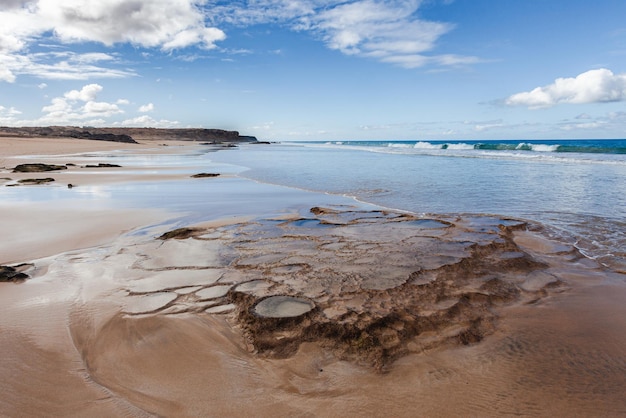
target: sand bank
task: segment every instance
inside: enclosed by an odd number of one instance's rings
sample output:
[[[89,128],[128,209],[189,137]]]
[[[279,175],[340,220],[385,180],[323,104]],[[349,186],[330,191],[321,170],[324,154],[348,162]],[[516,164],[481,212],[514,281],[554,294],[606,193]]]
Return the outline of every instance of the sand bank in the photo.
[[[392,212],[337,205],[314,208],[287,216],[264,216],[188,225],[172,231],[166,224],[153,227],[145,234],[108,235],[98,247],[64,252],[47,245],[49,258],[31,258],[30,279],[20,284],[0,283],[0,349],[4,355],[0,376],[0,415],[13,416],[97,416],[501,416],[506,415],[623,416],[626,412],[622,389],[626,387],[626,290],[622,276],[607,270],[582,256],[573,246],[544,238],[540,225],[492,216],[455,216],[423,218]],[[22,230],[37,235],[27,218],[19,218]],[[79,241],[84,231],[77,229],[70,236]],[[268,300],[272,309],[255,309]]]

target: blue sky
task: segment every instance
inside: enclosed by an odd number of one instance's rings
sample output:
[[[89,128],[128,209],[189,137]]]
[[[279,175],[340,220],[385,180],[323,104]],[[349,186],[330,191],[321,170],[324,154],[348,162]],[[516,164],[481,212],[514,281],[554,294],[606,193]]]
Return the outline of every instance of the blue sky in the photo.
[[[177,0],[1,0],[0,5],[0,126],[38,126],[43,125],[196,127],[233,129],[268,140],[410,139],[421,140],[595,138],[626,138],[626,0],[342,0],[265,0],[243,1]]]

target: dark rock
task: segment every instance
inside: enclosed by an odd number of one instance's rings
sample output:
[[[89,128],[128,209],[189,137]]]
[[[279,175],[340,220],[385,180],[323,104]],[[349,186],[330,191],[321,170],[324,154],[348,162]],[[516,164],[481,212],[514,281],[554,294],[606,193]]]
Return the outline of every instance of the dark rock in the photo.
[[[193,178],[202,178],[213,177],[217,177],[221,175],[218,173],[199,173],[191,176]]]
[[[61,165],[54,165],[39,163],[30,163],[28,164],[21,164],[16,166],[13,170],[13,172],[42,172],[64,170],[68,167]]]
[[[26,179],[18,180],[18,183],[28,185],[44,184],[45,183],[53,182],[56,180],[53,178],[28,178],[30,179]]]
[[[21,271],[22,267],[23,268],[29,267],[30,265],[25,264],[16,267],[6,266],[0,266],[0,282],[21,282],[29,278],[29,276]]]
[[[184,239],[189,238],[193,236],[199,232],[202,232],[202,230],[198,228],[194,228],[182,227],[184,228],[179,228],[165,233],[161,235],[158,239],[164,240],[173,239]]]
[[[89,168],[118,168],[122,166],[115,164],[104,163],[100,163],[97,165],[87,165],[84,167]]]

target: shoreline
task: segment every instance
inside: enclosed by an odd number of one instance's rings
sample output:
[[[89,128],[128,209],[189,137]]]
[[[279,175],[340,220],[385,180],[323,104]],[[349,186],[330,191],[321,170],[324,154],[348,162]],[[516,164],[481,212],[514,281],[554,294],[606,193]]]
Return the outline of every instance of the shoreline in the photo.
[[[175,210],[99,208],[88,218],[79,219],[93,203],[51,216],[49,207],[24,210],[20,201],[0,206],[2,225],[16,237],[0,251],[40,251],[40,257],[13,257],[20,262],[35,262],[24,283],[0,283],[0,345],[6,365],[0,372],[0,413],[9,415],[94,416],[303,415],[376,415],[413,416],[417,410],[427,416],[529,414],[620,415],[626,413],[626,404],[615,388],[626,387],[626,319],[624,275],[613,273],[580,255],[574,248],[548,239],[522,222],[494,216],[436,216],[426,219],[394,211],[347,205],[347,200],[227,178],[189,182],[217,201],[207,218],[183,217]],[[79,180],[73,192],[123,179],[135,182],[134,168],[124,167],[120,175],[97,173],[91,178],[69,169],[63,182]],[[189,178],[189,169],[164,177],[158,171],[150,175],[156,181]],[[171,153],[173,148],[141,143],[141,152]],[[49,239],[34,250],[38,237],[64,235],[60,243]],[[80,152],[95,152],[98,144],[80,144]],[[150,225],[141,235],[121,232]],[[266,312],[259,306],[273,302]]]
[[[76,207],[53,203],[42,207],[35,201],[25,202],[18,200],[0,202],[0,218],[13,220],[9,223],[3,223],[5,238],[0,246],[0,264],[25,262],[71,250],[76,250],[109,243],[123,233],[139,227],[172,217],[172,213],[158,209],[122,209],[104,205],[95,208],[88,202],[77,202]],[[70,167],[66,170],[40,173],[14,173],[11,169],[19,164],[49,162],[62,165],[70,161],[78,165],[94,159],[87,157],[81,158],[81,154],[106,152],[122,150],[135,153],[139,152],[161,154],[169,151],[160,145],[166,142],[170,146],[182,146],[191,144],[179,141],[133,144],[66,138],[0,138],[0,187],[20,180],[32,178],[51,177],[56,181],[49,186],[62,193],[69,183],[77,187],[76,191],[102,185],[132,181],[179,179],[181,175],[148,175],[129,173],[115,174],[119,170],[114,168],[107,171],[78,167]],[[19,191],[27,193],[29,187],[39,188],[44,186],[24,186]]]

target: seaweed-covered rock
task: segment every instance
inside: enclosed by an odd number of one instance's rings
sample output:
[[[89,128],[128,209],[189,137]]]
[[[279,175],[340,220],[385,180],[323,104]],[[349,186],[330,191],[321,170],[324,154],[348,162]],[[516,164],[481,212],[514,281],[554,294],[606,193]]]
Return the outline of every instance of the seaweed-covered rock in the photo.
[[[20,164],[16,166],[13,170],[13,172],[41,172],[54,171],[65,170],[68,168],[63,165],[55,165],[40,163],[29,163],[25,164]]]

